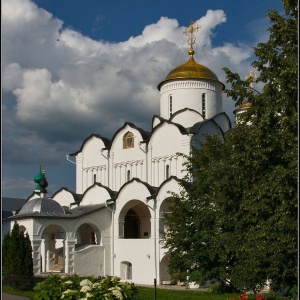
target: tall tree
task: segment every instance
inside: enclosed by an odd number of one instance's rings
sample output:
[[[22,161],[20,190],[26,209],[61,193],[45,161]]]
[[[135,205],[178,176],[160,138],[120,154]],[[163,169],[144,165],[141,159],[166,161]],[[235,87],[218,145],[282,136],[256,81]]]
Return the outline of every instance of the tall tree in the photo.
[[[5,275],[16,275],[33,276],[33,267],[32,248],[30,240],[28,234],[24,235],[20,230],[19,226],[16,221],[11,232],[5,235],[2,246],[3,254],[2,258],[3,270]]]
[[[22,275],[29,276],[33,276],[33,266],[32,249],[31,242],[28,234],[25,234],[25,235],[23,239],[23,260],[22,258],[23,264],[22,263],[23,268]]]
[[[9,251],[10,241],[10,233],[8,232],[4,237],[2,243],[2,271],[4,275],[8,274],[9,270],[10,263],[9,259],[10,259]]]
[[[297,45],[298,3],[294,0],[283,0],[285,15],[281,15],[272,9],[268,14],[271,24],[269,41],[258,44],[255,50],[256,60],[252,64],[259,74],[255,82],[264,84],[262,91],[258,92],[252,87],[253,77],[243,81],[238,75],[225,68],[227,79],[232,88],[225,91],[239,105],[244,101],[250,101],[253,105],[247,112],[240,115],[238,125],[225,136],[225,144],[218,141],[216,137],[208,137],[205,143],[193,149],[192,155],[188,159],[187,169],[195,180],[191,185],[187,185],[188,177],[181,183],[186,191],[177,197],[173,213],[167,217],[170,229],[165,238],[170,257],[170,271],[175,276],[183,278],[189,275],[191,280],[199,282],[215,278],[224,283],[230,281],[230,285],[239,289],[245,288],[255,290],[262,286],[268,278],[274,290],[282,288],[289,292],[297,283],[297,171],[298,135],[297,53]]]

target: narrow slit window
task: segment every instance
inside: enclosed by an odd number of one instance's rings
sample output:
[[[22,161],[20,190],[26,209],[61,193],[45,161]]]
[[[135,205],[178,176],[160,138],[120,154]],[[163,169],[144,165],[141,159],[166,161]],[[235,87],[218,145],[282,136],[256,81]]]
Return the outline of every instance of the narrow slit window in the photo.
[[[202,115],[205,120],[206,117],[206,95],[204,92],[202,95]]]
[[[131,177],[131,174],[129,169],[127,172],[127,181],[130,181]]]
[[[169,95],[169,114],[171,119],[173,113],[172,111],[173,107],[172,95]]]
[[[94,174],[93,177],[93,183],[96,183],[96,178],[97,180],[96,175],[97,174]]]
[[[166,179],[168,179],[170,175],[170,166],[168,165],[166,165]]]

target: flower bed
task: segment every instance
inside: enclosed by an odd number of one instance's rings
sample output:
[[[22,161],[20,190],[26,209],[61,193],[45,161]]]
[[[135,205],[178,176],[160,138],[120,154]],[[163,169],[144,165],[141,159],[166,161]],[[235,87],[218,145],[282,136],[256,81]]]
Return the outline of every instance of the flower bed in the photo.
[[[121,283],[119,277],[115,277],[109,276],[96,278],[92,276],[88,277],[80,277],[76,275],[68,276],[50,275],[46,280],[40,283],[34,288],[35,294],[35,299],[38,300],[50,299],[54,300],[58,299],[71,300],[106,299],[116,299],[120,300],[125,299],[132,300],[136,298],[137,293],[137,289],[134,285],[127,282]]]

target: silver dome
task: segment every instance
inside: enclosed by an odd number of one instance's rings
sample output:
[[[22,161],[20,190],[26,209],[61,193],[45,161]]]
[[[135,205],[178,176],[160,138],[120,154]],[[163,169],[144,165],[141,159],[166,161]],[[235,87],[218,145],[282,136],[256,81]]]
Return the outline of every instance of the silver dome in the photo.
[[[35,199],[29,200],[21,209],[18,215],[41,215],[50,216],[48,215],[55,216],[62,216],[66,215],[64,210],[60,204],[54,200],[53,199],[43,198],[37,198]]]

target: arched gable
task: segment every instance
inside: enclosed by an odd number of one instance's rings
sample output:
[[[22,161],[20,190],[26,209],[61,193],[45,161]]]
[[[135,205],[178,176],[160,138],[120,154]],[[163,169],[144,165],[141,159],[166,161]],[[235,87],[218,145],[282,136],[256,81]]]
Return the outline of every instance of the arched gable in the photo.
[[[231,122],[228,116],[225,112],[223,112],[216,115],[211,119],[218,124],[224,133],[231,129]]]
[[[164,120],[161,124],[160,124],[154,128],[149,141],[149,146],[152,151],[152,157],[157,157],[175,154],[178,152],[185,152],[183,145],[184,146],[188,145],[189,150],[189,137],[187,132],[185,128],[179,124]]]
[[[81,149],[73,153],[68,154],[71,156],[75,156],[79,153],[81,153],[86,143],[90,141],[90,140],[94,138],[98,138],[102,140],[105,145],[105,147],[109,147],[110,143],[109,139],[106,138],[101,136],[102,135],[96,134],[92,134],[84,140],[80,148]]]
[[[64,187],[61,188],[61,189],[54,193],[52,197],[51,198],[57,202],[63,207],[65,207],[69,208],[71,204],[73,204],[79,201],[79,195],[78,195]]]
[[[126,122],[115,134],[112,140],[110,151],[110,157],[112,157],[111,175],[112,177],[112,189],[117,190],[126,182],[127,182],[132,178],[136,177],[140,178],[144,180],[146,177],[146,171],[145,167],[146,163],[146,156],[145,147],[146,149],[145,141],[149,138],[149,133],[135,126],[134,124]],[[130,138],[130,142],[125,139]]]
[[[170,119],[172,122],[180,124],[186,128],[192,127],[195,123],[200,122],[204,120],[203,116],[198,112],[195,110],[187,108],[180,110],[173,114],[172,118]]]
[[[125,122],[123,126],[116,131],[111,141],[110,151],[115,153],[124,149],[123,138],[128,132],[129,132],[133,133],[134,141],[134,147],[131,148],[133,149],[138,149],[139,147],[139,143],[145,141],[143,140],[147,140],[149,136],[149,132],[145,131],[142,129],[129,122]]]
[[[157,192],[157,203],[158,209],[165,198],[173,197],[173,195],[171,193],[179,194],[182,189],[182,188],[179,183],[179,180],[174,176],[173,176],[168,179],[169,180],[164,181],[158,189]]]
[[[81,152],[82,153],[83,163],[83,168],[89,168],[87,167],[106,165],[107,161],[106,160],[101,154],[101,150],[106,147],[106,145],[102,138],[100,138],[97,136],[91,136],[88,141],[85,142]]]
[[[90,205],[97,204],[105,203],[106,201],[107,200],[112,199],[115,195],[115,193],[109,189],[110,188],[104,186],[99,183],[95,183],[95,184],[88,188],[83,195],[83,197],[80,203],[80,206]]]
[[[206,121],[199,123],[195,124],[191,129],[191,133],[193,133],[192,140],[192,144],[194,145],[198,145],[198,142],[204,142],[206,138],[205,136],[207,135],[212,136],[210,135],[215,135],[217,136],[224,141],[224,134],[221,128],[217,123],[212,120],[206,120]]]
[[[146,203],[146,199],[150,196],[155,193],[155,189],[148,184],[144,182],[137,178],[133,178],[133,179],[123,185],[120,189],[117,195],[116,200],[116,215],[118,215],[122,209],[122,208],[127,202],[132,200],[134,199],[142,201],[144,203]]]

